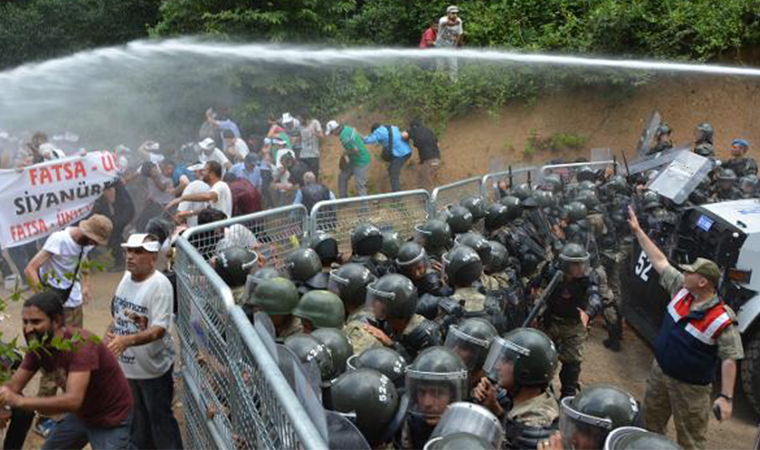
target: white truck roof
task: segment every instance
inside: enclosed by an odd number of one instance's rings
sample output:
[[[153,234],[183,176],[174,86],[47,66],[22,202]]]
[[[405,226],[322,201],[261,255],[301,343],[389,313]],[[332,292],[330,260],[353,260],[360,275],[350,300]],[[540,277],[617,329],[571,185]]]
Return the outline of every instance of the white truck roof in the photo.
[[[747,199],[702,205],[702,207],[717,216],[736,226],[747,234],[760,233],[760,200],[756,199]]]

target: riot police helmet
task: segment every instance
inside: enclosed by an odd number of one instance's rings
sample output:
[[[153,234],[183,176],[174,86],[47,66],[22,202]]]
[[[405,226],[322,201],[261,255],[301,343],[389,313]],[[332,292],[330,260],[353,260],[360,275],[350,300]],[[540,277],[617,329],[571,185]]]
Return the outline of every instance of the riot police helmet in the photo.
[[[580,183],[585,181],[589,181],[593,183],[597,176],[596,171],[592,167],[588,166],[583,166],[577,171],[576,176],[576,180]]]
[[[446,276],[450,285],[454,287],[466,287],[471,285],[475,280],[479,279],[483,270],[483,265],[481,260],[476,251],[469,247],[462,245],[458,245],[443,256],[443,262]]]
[[[595,191],[596,189],[596,185],[593,181],[589,180],[584,180],[578,183],[578,191]]]
[[[731,169],[727,168],[722,168],[717,171],[716,177],[717,182],[729,182],[733,183],[737,180],[737,176],[735,172]]]
[[[367,368],[376,370],[388,377],[397,388],[404,388],[406,370],[408,363],[396,350],[386,347],[375,347],[373,348],[368,348],[358,355],[351,356],[347,362],[347,365],[350,370],[355,370],[363,368]]]
[[[344,305],[340,298],[332,292],[325,290],[311,290],[303,295],[294,309],[292,314],[302,320],[305,329],[309,330],[323,328],[340,328],[344,325],[345,313]]]
[[[561,192],[563,188],[563,184],[561,176],[558,174],[553,173],[545,176],[543,182],[542,189],[556,194]]]
[[[488,263],[484,267],[484,272],[490,275],[504,271],[509,266],[509,253],[507,248],[499,242],[494,240],[487,241],[490,248],[490,258]]]
[[[358,256],[373,256],[381,250],[383,237],[381,231],[375,226],[369,223],[363,223],[356,226],[350,233],[352,253]]]
[[[682,447],[665,436],[633,426],[617,428],[609,433],[604,443],[603,450],[682,450]]]
[[[700,143],[703,142],[713,143],[714,130],[712,124],[704,122],[697,125],[695,133],[696,142]]]
[[[468,394],[468,371],[460,356],[451,350],[441,346],[435,346],[423,350],[407,368],[406,377],[406,391],[410,398],[409,413],[414,417],[423,419],[430,425],[435,425],[450,404],[463,400]]]
[[[336,377],[336,370],[332,358],[326,346],[311,335],[303,334],[296,334],[286,338],[284,342],[285,347],[289,348],[299,359],[304,364],[314,364],[320,374],[322,381],[327,381]]]
[[[315,251],[321,260],[323,266],[328,266],[337,261],[339,253],[339,248],[337,240],[330,234],[323,232],[319,232],[309,240],[309,247]]]
[[[466,208],[459,205],[453,205],[448,208],[448,215],[447,222],[453,235],[469,232],[473,225],[473,214]]]
[[[389,319],[409,319],[414,315],[418,301],[418,296],[416,288],[410,279],[400,274],[387,274],[367,286],[368,294],[367,298],[368,304],[374,313],[376,318],[380,320]]]
[[[299,248],[292,251],[288,256],[286,266],[291,279],[295,282],[299,283],[303,283],[310,279],[322,271],[322,263],[316,251],[311,248]]]
[[[461,200],[460,205],[468,209],[471,213],[473,218],[473,222],[477,223],[477,222],[485,217],[486,211],[485,204],[482,198],[474,196],[463,198],[465,199]]]
[[[247,302],[243,305],[248,304],[247,299],[250,299],[254,292],[256,287],[261,281],[281,277],[282,275],[279,270],[273,267],[262,267],[246,277],[245,293],[244,297]]]
[[[555,201],[554,194],[550,191],[538,191],[533,194],[540,208],[549,208],[555,206]]]
[[[530,185],[526,183],[522,183],[515,187],[513,191],[514,196],[515,196],[522,201],[531,195],[532,189]]]
[[[489,410],[483,406],[468,402],[457,402],[450,405],[442,416],[440,421],[431,434],[431,439],[448,436],[457,433],[468,433],[473,435],[482,437],[491,446],[496,449],[501,448],[505,436],[505,432],[499,419]]]
[[[328,285],[328,289],[335,294],[340,297],[347,309],[351,310],[363,304],[366,300],[367,286],[375,279],[371,272],[364,265],[356,263],[348,263],[331,271]]]
[[[672,131],[670,126],[667,123],[663,122],[657,129],[655,133],[657,137],[668,135],[670,135]]]
[[[425,222],[415,227],[418,238],[428,254],[433,255],[441,255],[451,245],[452,239],[451,230],[447,222],[436,219],[430,219]]]
[[[229,247],[216,253],[214,268],[217,273],[227,285],[233,288],[243,286],[247,283],[247,278],[252,268],[256,266],[258,259],[257,253],[244,247]]]
[[[536,387],[547,386],[553,378],[557,368],[558,360],[558,352],[552,340],[541,331],[533,328],[517,328],[500,337],[494,339],[483,367],[490,379],[496,380],[499,385],[509,390],[514,394],[523,386]]]
[[[656,209],[663,207],[660,201],[660,196],[654,191],[647,191],[643,194],[642,201],[643,207],[645,211],[650,211]]]
[[[382,234],[382,244],[380,252],[388,258],[392,260],[396,258],[398,254],[400,247],[402,243],[401,239],[398,233],[394,231],[383,231]]]
[[[491,254],[491,248],[485,237],[478,233],[473,232],[470,232],[459,235],[455,240],[455,244],[467,246],[471,248],[477,252],[483,264],[486,265],[490,262]]]
[[[500,201],[503,205],[507,207],[507,219],[511,221],[518,218],[522,215],[522,206],[520,198],[513,196],[505,196]]]
[[[560,427],[564,442],[571,448],[581,448],[597,449],[602,447],[608,434],[616,428],[635,425],[639,418],[639,406],[634,397],[624,390],[608,385],[594,385],[586,388],[576,395],[563,398],[560,404]]]
[[[353,347],[348,337],[341,329],[333,328],[320,328],[311,332],[311,336],[324,345],[328,350],[331,356],[336,375],[337,376],[345,372],[347,368],[347,362],[353,354]]]
[[[269,315],[289,315],[297,305],[299,300],[297,289],[293,282],[284,278],[278,277],[260,281],[257,285],[252,295],[248,300],[249,305],[260,310]]]
[[[563,248],[559,256],[561,270],[566,274],[573,275],[578,275],[585,274],[590,259],[590,255],[585,246],[575,242],[568,242]]]
[[[496,328],[488,321],[482,318],[469,318],[461,321],[458,325],[450,325],[444,344],[444,346],[451,349],[457,353],[462,359],[469,371],[481,369],[489,350],[492,341],[498,334]]]
[[[509,223],[509,219],[507,215],[508,211],[507,207],[499,202],[495,202],[490,204],[486,210],[484,223],[484,227],[487,232],[491,232],[500,228]]]
[[[714,149],[711,143],[704,142],[697,145],[694,150],[695,154],[708,158],[714,156]]]
[[[597,211],[600,203],[596,191],[592,190],[582,190],[577,193],[575,197],[575,201],[582,203],[587,209],[587,211]]]
[[[576,223],[586,219],[588,214],[588,210],[585,204],[578,201],[574,201],[565,206],[564,211],[566,215],[566,221],[569,223]]]
[[[426,272],[428,265],[428,258],[424,248],[416,242],[411,241],[403,244],[400,248],[395,262],[399,272],[400,273],[412,279],[418,279]]]

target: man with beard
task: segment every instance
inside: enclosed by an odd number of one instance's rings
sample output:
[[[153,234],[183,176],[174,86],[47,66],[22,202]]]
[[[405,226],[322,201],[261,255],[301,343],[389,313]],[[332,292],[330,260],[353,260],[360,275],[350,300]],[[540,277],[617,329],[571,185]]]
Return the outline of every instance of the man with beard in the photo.
[[[183,195],[173,200],[167,205],[165,209],[170,209],[182,202],[208,202],[211,208],[221,211],[228,217],[232,217],[232,194],[230,188],[222,179],[222,167],[217,161],[207,161],[202,180],[210,186],[210,191]],[[201,211],[183,211],[182,218],[199,214]]]
[[[32,296],[24,302],[22,313],[24,335],[28,345],[40,348],[26,354],[20,368],[0,390],[0,405],[50,415],[66,413],[64,419],[54,428],[44,444],[42,449],[83,448],[88,442],[96,449],[128,449],[132,398],[127,381],[116,359],[104,343],[96,342],[91,333],[85,330],[66,326],[63,307],[58,295],[53,292],[47,291]],[[50,397],[38,397],[22,396],[22,391],[40,368],[56,374],[58,385],[65,389],[62,394]],[[61,341],[72,344],[72,349],[64,350],[53,342]]]

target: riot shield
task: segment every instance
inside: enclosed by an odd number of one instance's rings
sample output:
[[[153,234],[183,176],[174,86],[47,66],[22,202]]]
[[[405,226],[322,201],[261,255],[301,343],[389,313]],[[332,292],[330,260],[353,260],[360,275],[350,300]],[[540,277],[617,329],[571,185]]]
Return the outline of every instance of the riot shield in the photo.
[[[649,259],[636,240],[634,240],[632,250],[628,260],[624,261],[620,268],[620,283],[622,294],[622,313],[625,318],[649,344],[653,345],[668,304],[670,300],[669,294],[661,287],[659,282],[660,278]]]
[[[611,148],[593,148],[590,152],[590,162],[604,161],[608,161],[613,159],[613,154]]]
[[[646,126],[642,132],[636,147],[636,154],[640,157],[646,155],[652,147],[653,141],[657,130],[660,126],[662,122],[661,114],[657,111],[653,111],[648,120]]]
[[[321,379],[319,369],[314,365],[304,365],[293,351],[281,344],[277,344],[276,347],[279,358],[279,366],[281,371],[317,429],[318,429],[326,441],[328,437],[325,413],[321,401]]]
[[[278,353],[275,341],[276,331],[270,317],[266,313],[260,312],[256,312],[253,321],[254,328],[258,333],[260,337],[270,354],[275,360],[277,362],[279,362]]]
[[[677,204],[682,204],[710,172],[713,168],[713,162],[709,159],[690,152],[681,152],[659,175],[648,183],[647,188],[671,200]]]
[[[342,414],[334,411],[325,411],[327,423],[328,438],[329,448],[335,450],[368,450],[371,448],[362,434],[352,422],[349,418]]]
[[[628,173],[625,175],[633,175],[657,168],[670,163],[677,158],[682,151],[691,152],[689,145],[684,145],[651,155],[643,156],[628,164]]]

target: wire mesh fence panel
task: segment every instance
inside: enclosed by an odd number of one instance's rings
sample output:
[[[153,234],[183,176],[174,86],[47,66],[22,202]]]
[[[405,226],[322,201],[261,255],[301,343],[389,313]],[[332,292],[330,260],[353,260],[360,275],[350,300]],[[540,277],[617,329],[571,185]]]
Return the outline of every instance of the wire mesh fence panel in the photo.
[[[516,186],[523,183],[528,183],[529,179],[532,182],[538,179],[539,167],[516,167],[511,170],[490,173],[484,176],[482,180],[482,195],[486,203],[491,203],[500,199],[502,195],[502,190],[508,189],[511,186]]]
[[[482,177],[475,177],[438,187],[433,190],[431,197],[431,201],[437,213],[451,205],[459,204],[464,198],[471,197],[480,197],[482,194]]]
[[[392,230],[398,232],[403,240],[413,235],[414,225],[426,221],[430,198],[429,192],[422,190],[414,190],[371,196],[350,198],[319,202],[312,209],[310,226],[312,233],[319,232],[325,232],[331,234],[338,242],[340,251],[350,251],[350,232],[356,226],[363,223],[370,223],[385,231]]]
[[[208,260],[219,250],[232,246],[239,246],[256,249],[260,256],[265,258],[267,266],[282,267],[288,254],[300,246],[306,234],[308,222],[308,211],[301,205],[292,205],[203,225],[189,229],[183,234],[203,257]]]

